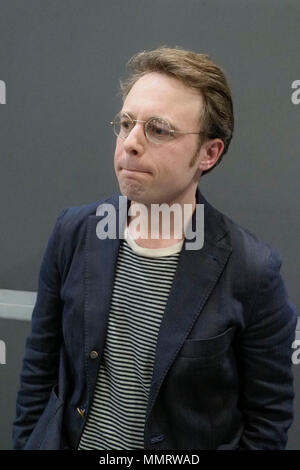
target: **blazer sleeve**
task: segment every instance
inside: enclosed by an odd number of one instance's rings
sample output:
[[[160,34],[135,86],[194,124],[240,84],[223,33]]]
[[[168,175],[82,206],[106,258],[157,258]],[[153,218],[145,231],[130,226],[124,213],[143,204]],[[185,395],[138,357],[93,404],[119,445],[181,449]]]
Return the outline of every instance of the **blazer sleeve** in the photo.
[[[294,340],[297,321],[297,313],[293,305],[289,302],[284,284],[280,274],[281,260],[279,255],[271,248],[260,277],[259,287],[256,293],[252,307],[249,325],[245,328],[238,342],[238,359],[241,381],[240,408],[244,416],[245,427],[240,442],[239,448],[253,450],[257,449],[272,450],[285,448],[287,441],[287,432],[293,421],[293,401],[294,397],[292,365],[291,357],[293,352],[292,345]]]
[[[58,216],[49,238],[42,260],[39,276],[37,297],[32,316],[31,332],[26,341],[24,358],[23,359],[16,402],[16,415],[13,425],[12,435],[13,441],[13,449],[23,449],[29,437],[47,404],[52,388],[58,381],[58,372],[60,347],[62,339],[61,317],[62,309],[62,303],[60,297],[60,278],[57,254],[62,220],[67,209],[64,209]]]

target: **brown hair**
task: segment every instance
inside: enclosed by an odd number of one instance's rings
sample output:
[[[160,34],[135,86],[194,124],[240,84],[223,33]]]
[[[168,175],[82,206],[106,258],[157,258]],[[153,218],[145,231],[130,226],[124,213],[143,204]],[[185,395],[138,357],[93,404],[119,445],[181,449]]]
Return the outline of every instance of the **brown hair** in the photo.
[[[179,48],[169,48],[164,45],[154,50],[139,52],[130,59],[127,64],[130,74],[128,78],[120,81],[120,89],[124,100],[136,81],[144,75],[151,72],[157,72],[165,74],[178,79],[187,86],[198,90],[202,97],[204,102],[204,108],[203,113],[199,122],[202,122],[202,129],[204,132],[204,138],[208,139],[219,138],[224,142],[224,149],[216,164],[208,170],[202,172],[202,174],[208,173],[219,163],[228,149],[232,137],[234,126],[234,119],[232,97],[230,89],[223,71],[219,66],[215,64],[207,54],[201,54]],[[199,149],[202,142],[200,134]]]

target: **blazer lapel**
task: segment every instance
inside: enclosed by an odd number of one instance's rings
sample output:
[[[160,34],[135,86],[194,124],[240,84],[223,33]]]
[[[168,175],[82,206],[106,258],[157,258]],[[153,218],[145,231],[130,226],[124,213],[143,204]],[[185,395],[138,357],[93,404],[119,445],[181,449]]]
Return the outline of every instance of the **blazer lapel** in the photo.
[[[125,223],[128,205],[128,199],[125,203],[125,210],[120,211],[118,198],[111,198],[110,203],[115,209],[115,214],[109,214],[115,220],[107,219],[108,224],[115,225],[116,231],[116,239],[108,238],[100,240],[97,231],[97,225],[103,219],[104,215],[89,215],[87,223],[87,228],[85,252],[84,283],[85,298],[84,305],[84,323],[85,327],[84,335],[87,378],[89,397],[91,400],[96,383],[99,364],[99,360],[91,360],[89,355],[92,350],[96,350],[99,357],[101,357],[105,342],[110,306],[110,304],[120,243],[119,230],[122,231]],[[122,201],[124,205],[124,197]]]
[[[218,213],[204,198],[198,189],[195,197],[198,204],[204,204],[204,244],[201,250],[186,250],[184,245],[179,260],[173,283],[160,328],[157,343],[155,360],[149,397],[146,418],[148,417],[160,387],[171,365],[202,310],[209,295],[213,289],[228,260],[232,250],[231,246],[224,242],[223,238],[226,230]],[[195,214],[192,221],[195,228]]]

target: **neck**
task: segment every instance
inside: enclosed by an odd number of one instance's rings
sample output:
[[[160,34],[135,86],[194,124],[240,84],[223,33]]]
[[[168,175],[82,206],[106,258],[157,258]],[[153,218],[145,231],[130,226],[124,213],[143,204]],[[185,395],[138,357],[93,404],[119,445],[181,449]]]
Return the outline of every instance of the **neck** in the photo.
[[[184,200],[173,201],[169,203],[154,204],[150,203],[146,204],[135,201],[131,201],[130,207],[128,212],[127,225],[131,236],[139,246],[146,248],[164,248],[178,243],[185,239],[185,228],[191,217],[195,209],[196,204],[195,193],[192,198]]]

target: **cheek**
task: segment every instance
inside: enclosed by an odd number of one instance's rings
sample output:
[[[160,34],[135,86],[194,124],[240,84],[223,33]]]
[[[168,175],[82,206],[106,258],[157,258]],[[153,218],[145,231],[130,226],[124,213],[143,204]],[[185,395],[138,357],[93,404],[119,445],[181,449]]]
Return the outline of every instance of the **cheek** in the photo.
[[[161,171],[171,179],[176,177],[182,179],[189,171],[189,164],[192,154],[188,147],[180,150],[179,152],[175,147],[174,151],[169,152],[168,155],[163,155],[161,161]]]
[[[122,152],[122,146],[118,140],[117,139],[116,148],[115,146],[114,160],[114,164],[115,168],[116,168],[120,159]]]

